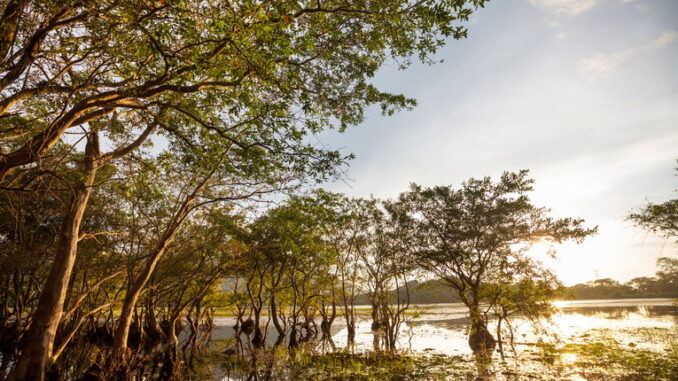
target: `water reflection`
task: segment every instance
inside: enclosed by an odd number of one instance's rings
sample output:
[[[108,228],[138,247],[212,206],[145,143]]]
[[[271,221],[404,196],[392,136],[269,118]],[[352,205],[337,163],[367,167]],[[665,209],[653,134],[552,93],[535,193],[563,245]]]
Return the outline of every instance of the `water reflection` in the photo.
[[[636,306],[587,306],[561,307],[560,312],[570,314],[575,313],[590,316],[597,316],[608,319],[626,319],[632,314],[637,314],[646,317],[664,317],[668,316],[678,318],[678,306],[668,305],[640,305]]]
[[[569,343],[596,342],[604,334],[612,336],[618,344],[626,347],[661,351],[665,349],[650,337],[652,330],[674,328],[678,319],[678,306],[671,299],[637,300],[575,301],[556,302],[558,313],[538,331],[528,322],[517,318],[514,322],[517,358],[527,358],[536,352],[535,344],[539,339],[555,343],[561,346]],[[402,325],[397,347],[415,353],[428,355],[432,354],[455,355],[470,359],[472,355],[468,345],[468,322],[464,306],[453,304],[415,306],[423,313]],[[265,379],[274,370],[285,373],[285,358],[268,355],[252,356],[248,361],[256,362],[257,372],[242,373],[242,365],[235,361],[226,366],[222,364],[220,374],[224,380]],[[376,337],[372,331],[369,313],[357,320],[354,344],[349,353],[368,353],[374,350]],[[349,332],[340,320],[336,320],[326,340],[317,340],[316,350],[321,353],[345,350]],[[213,339],[224,339],[234,337],[233,320],[229,318],[217,318]],[[479,380],[490,380],[494,376],[491,364],[480,362],[476,370]],[[278,338],[270,326],[264,334],[267,347],[272,347]],[[578,360],[575,354],[567,353],[559,360],[566,364],[573,364]],[[579,376],[573,373],[568,379],[577,380]],[[494,323],[491,318],[489,329],[493,333]],[[247,339],[241,339],[243,346],[247,347]],[[284,375],[290,379],[295,379],[295,375]],[[495,355],[495,362],[500,359]]]

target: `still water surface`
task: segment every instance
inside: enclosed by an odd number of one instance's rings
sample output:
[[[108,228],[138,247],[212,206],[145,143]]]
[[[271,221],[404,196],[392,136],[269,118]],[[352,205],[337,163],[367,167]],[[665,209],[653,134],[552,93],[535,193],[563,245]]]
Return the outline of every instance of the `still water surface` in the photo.
[[[617,343],[631,347],[661,351],[664,347],[653,341],[650,333],[655,329],[674,329],[678,320],[678,305],[674,299],[620,299],[616,300],[555,301],[558,311],[551,321],[543,322],[537,327],[519,318],[513,319],[516,347],[519,352],[522,347],[533,345],[538,338],[561,344],[586,342],[612,337]],[[402,325],[398,348],[411,350],[416,353],[435,353],[466,356],[471,354],[467,341],[467,331],[468,322],[466,309],[462,304],[452,303],[448,304],[418,305],[411,308],[419,314],[408,316],[409,321]],[[355,342],[357,351],[368,351],[372,349],[373,335],[370,328],[371,322],[368,313],[364,312],[358,320]],[[225,339],[233,335],[234,318],[226,317],[215,318],[214,339]],[[347,332],[342,316],[337,316],[332,329],[334,342],[339,349],[346,344]],[[268,325],[267,342],[271,345],[277,337],[271,323]]]

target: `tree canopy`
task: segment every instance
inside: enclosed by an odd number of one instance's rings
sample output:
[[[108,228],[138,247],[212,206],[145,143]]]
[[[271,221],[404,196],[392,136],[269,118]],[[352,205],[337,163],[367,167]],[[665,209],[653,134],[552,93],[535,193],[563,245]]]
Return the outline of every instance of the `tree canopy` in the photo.
[[[672,199],[661,203],[648,203],[644,208],[630,213],[627,218],[639,226],[645,229],[661,235],[669,239],[675,239],[678,245],[678,199]],[[678,168],[675,169],[678,173]]]
[[[498,301],[506,300],[506,287],[493,287],[500,294],[486,295],[491,286],[505,282],[512,286],[537,274],[523,273],[541,266],[537,263],[531,263],[525,254],[533,242],[548,241],[559,243],[568,240],[580,242],[588,236],[595,233],[597,228],[585,228],[583,219],[549,217],[548,209],[533,205],[528,196],[534,181],[528,177],[528,171],[524,170],[516,173],[505,172],[496,183],[489,177],[468,180],[458,189],[448,186],[436,186],[427,188],[414,184],[388,207],[401,226],[402,238],[407,248],[422,266],[456,290],[460,301],[468,307],[472,322],[472,328],[469,342],[474,352],[492,352],[496,343],[487,330],[487,316],[481,310],[481,302],[489,301],[491,309]],[[547,274],[545,279],[552,277]]]
[[[467,33],[463,25],[475,7],[484,5],[484,0],[406,1],[309,1],[243,2],[175,0],[159,1],[119,0],[97,1],[46,1],[12,0],[6,3],[0,27],[0,90],[1,140],[0,179],[22,166],[39,163],[73,130],[97,122],[100,133],[118,147],[117,152],[127,151],[156,135],[198,147],[205,141],[216,140],[223,144],[294,157],[317,155],[311,147],[290,151],[308,132],[316,132],[336,121],[340,129],[361,122],[366,105],[379,104],[386,114],[415,104],[412,99],[378,90],[369,81],[379,67],[392,58],[405,68],[413,55],[426,62],[447,37],[462,38]],[[14,188],[26,185],[15,179]]]

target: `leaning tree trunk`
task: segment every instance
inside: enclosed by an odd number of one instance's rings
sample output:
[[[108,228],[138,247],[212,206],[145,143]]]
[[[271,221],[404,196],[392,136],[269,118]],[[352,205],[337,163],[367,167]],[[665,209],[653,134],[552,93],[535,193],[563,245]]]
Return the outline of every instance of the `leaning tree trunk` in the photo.
[[[176,234],[178,227],[168,231],[161,242],[156,248],[143,270],[135,280],[126,293],[122,308],[118,322],[118,326],[115,332],[113,350],[117,353],[122,353],[127,347],[127,343],[131,326],[133,311],[140,295],[146,285],[159,261]]]
[[[13,381],[28,380],[42,381],[45,377],[46,368],[50,365],[55,337],[63,311],[68,285],[77,254],[77,249],[80,233],[80,227],[91,193],[98,165],[97,160],[100,156],[98,136],[96,132],[92,132],[88,137],[86,148],[85,171],[83,180],[79,182],[75,188],[68,210],[61,227],[59,241],[53,264],[46,282],[42,291],[36,311],[24,340],[25,346],[21,355],[8,379]]]
[[[132,314],[141,293],[150,279],[158,263],[165,253],[170,244],[172,243],[182,224],[192,211],[192,206],[199,192],[202,191],[216,170],[213,170],[196,186],[192,193],[185,198],[172,218],[160,241],[151,254],[149,259],[142,271],[134,281],[126,293],[114,338],[113,350],[117,355],[122,354],[127,347],[127,343],[132,320]]]
[[[286,333],[286,327],[283,327],[278,317],[278,313],[277,306],[275,299],[275,293],[271,291],[270,300],[270,314],[275,328],[278,333],[278,335],[284,337]]]

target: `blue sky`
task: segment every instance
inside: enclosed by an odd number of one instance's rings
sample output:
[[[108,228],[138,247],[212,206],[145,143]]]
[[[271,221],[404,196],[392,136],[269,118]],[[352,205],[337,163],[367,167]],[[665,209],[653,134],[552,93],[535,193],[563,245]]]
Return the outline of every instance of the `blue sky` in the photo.
[[[385,118],[374,109],[363,124],[342,134],[331,132],[316,137],[323,144],[357,154],[347,174],[351,181],[329,184],[328,189],[354,196],[394,197],[412,182],[428,185],[459,184],[470,177],[495,176],[506,170],[530,169],[537,183],[532,197],[537,205],[551,207],[555,216],[578,216],[599,227],[599,234],[580,245],[565,245],[559,249],[559,261],[548,261],[568,285],[600,277],[610,277],[624,281],[636,276],[654,274],[656,257],[677,254],[675,245],[632,226],[624,220],[630,209],[675,197],[678,181],[675,170],[678,153],[678,0],[493,0],[475,14],[469,24],[469,39],[451,42],[435,56],[445,62],[433,66],[417,65],[400,72],[394,65],[385,67],[374,80],[380,88],[416,98],[419,105],[412,111]],[[537,256],[543,248],[534,248]]]

